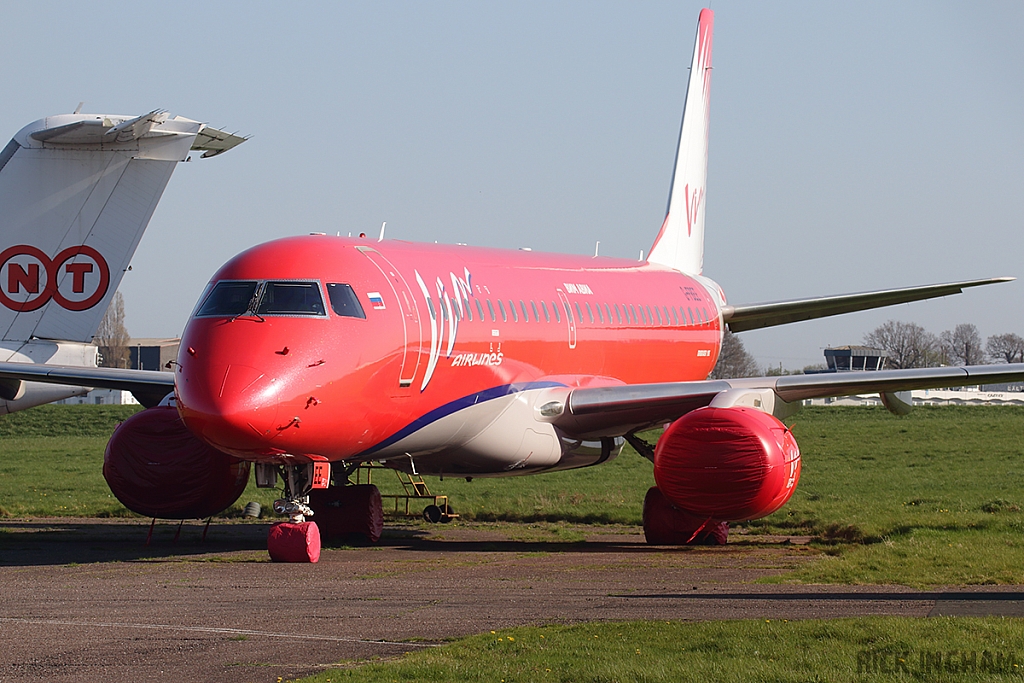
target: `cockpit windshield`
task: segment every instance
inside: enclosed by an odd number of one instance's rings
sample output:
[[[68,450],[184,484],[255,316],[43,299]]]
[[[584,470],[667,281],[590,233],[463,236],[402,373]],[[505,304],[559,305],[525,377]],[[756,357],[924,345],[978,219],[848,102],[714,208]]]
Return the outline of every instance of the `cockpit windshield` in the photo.
[[[288,282],[269,282],[265,283],[256,312],[260,315],[284,315],[325,316],[326,314],[318,282]]]
[[[245,314],[252,300],[258,284],[256,281],[222,281],[215,284],[209,295],[196,314],[198,316],[235,316]]]
[[[196,317],[213,316],[228,316],[237,317],[246,315],[263,316],[314,316],[327,317],[319,284],[315,281],[222,281],[215,284],[207,298],[196,313]]]

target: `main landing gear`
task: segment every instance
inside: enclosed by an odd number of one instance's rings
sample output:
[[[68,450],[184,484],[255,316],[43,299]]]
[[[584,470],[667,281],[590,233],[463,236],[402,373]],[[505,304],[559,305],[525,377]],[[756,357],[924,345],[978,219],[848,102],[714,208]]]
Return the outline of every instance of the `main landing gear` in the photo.
[[[642,519],[646,543],[653,545],[723,545],[727,542],[729,526],[727,522],[704,518],[690,513],[673,505],[657,486],[649,489],[644,501]],[[643,440],[634,433],[629,433],[623,438],[641,455],[654,463],[654,445]]]
[[[643,508],[643,525],[645,537],[648,544],[657,545],[725,545],[728,537],[728,523],[711,519],[705,519],[675,507],[664,495],[658,487],[651,487],[645,498]]]
[[[276,523],[271,527],[268,537],[268,552],[274,562],[317,562],[320,556],[321,544],[320,532],[316,522],[306,520],[314,514],[309,504],[309,494],[314,489],[327,488],[330,478],[330,464],[325,461],[280,466],[284,481],[284,498],[276,500],[273,505],[276,513],[289,515],[289,521]],[[273,465],[256,464],[257,486],[268,487],[275,485],[278,467]]]

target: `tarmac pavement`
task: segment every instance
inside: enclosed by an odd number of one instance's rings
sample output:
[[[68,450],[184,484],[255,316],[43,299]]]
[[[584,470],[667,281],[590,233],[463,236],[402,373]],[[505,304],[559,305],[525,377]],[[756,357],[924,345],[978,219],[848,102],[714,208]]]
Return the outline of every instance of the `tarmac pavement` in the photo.
[[[639,529],[628,527],[580,527],[570,530],[586,541],[566,543],[547,526],[486,525],[390,526],[376,546],[325,548],[318,565],[271,564],[264,548],[268,524],[215,524],[201,544],[202,525],[188,524],[174,543],[175,525],[159,525],[151,546],[144,545],[149,525],[135,520],[0,520],[0,681],[182,681],[269,682],[306,675],[344,661],[393,656],[462,636],[518,625],[643,619],[686,620],[758,618],[825,618],[872,615],[1024,615],[1024,587],[916,592],[901,587],[757,585],[756,578],[789,571],[812,559],[815,552],[796,538],[749,541],[740,536],[725,547],[647,547]]]

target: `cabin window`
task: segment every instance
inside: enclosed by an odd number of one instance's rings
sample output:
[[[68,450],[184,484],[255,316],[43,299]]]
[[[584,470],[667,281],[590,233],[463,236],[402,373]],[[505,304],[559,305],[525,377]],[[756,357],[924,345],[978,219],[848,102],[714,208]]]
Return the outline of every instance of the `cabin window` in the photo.
[[[527,309],[524,301],[520,299],[520,306],[522,313],[524,323],[525,322],[529,322],[529,317]]]
[[[593,324],[595,320],[594,316],[593,311],[588,301],[585,305],[588,313],[588,319],[591,324]],[[600,314],[600,310],[598,306],[598,311]]]
[[[545,322],[550,322],[550,317],[548,309],[545,302],[541,300],[541,308],[544,314]]]
[[[327,283],[327,289],[328,295],[331,306],[335,314],[344,317],[351,317],[365,319],[365,313],[355,293],[350,285],[338,283]]]
[[[552,309],[556,322],[561,322],[560,316],[559,309],[558,305],[554,302],[552,302]]]
[[[594,304],[597,312],[597,317],[600,324],[604,325],[604,318],[602,313],[601,304]]]
[[[539,323],[541,318],[539,317],[537,306],[535,301],[531,300],[531,306],[533,313],[535,321]]]
[[[497,302],[499,310],[501,314],[502,320],[503,322],[507,322],[508,318],[506,310],[502,301],[499,299]]]
[[[629,317],[632,324],[634,325],[638,324],[637,314],[634,305],[630,304],[629,307]]]
[[[659,326],[663,325],[663,323],[660,310],[659,310],[656,305],[653,310],[655,314],[655,315],[658,327]]]
[[[583,318],[580,307],[578,302],[574,302],[574,306],[576,311],[577,316],[577,320],[581,323],[583,322]],[[591,316],[591,322],[593,322],[592,315]]]
[[[196,316],[232,316],[241,315],[247,312],[256,292],[257,286],[257,281],[221,281],[215,285],[207,298],[197,312]]]
[[[695,324],[695,321],[692,308],[688,307],[686,309],[688,314],[689,320],[688,324],[692,325]]]
[[[317,282],[267,282],[264,286],[256,312],[260,315],[288,315],[311,316],[326,316],[325,310],[319,286]]]
[[[614,304],[614,308],[616,316],[617,323],[621,326],[623,322],[622,317],[618,303]]]
[[[479,299],[474,299],[479,316],[479,320],[484,323],[484,315],[482,307]]]
[[[671,309],[672,315],[673,323],[675,326],[679,326],[679,320],[676,307],[673,306]]]
[[[491,322],[496,322],[496,317],[493,305],[490,299],[487,299],[486,302],[490,317]]]
[[[467,298],[463,298],[465,313],[464,311],[465,318],[469,321],[473,321],[471,302]]]
[[[518,322],[518,313],[515,305],[513,301],[509,299],[509,312],[510,312],[514,322]]]

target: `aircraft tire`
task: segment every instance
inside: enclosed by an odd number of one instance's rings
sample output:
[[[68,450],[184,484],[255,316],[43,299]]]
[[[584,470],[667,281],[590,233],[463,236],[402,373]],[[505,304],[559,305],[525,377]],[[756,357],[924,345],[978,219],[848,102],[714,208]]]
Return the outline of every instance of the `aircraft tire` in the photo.
[[[274,562],[307,563],[317,563],[320,557],[321,545],[319,529],[315,522],[308,521],[303,523],[281,522],[272,525],[268,535],[267,547],[271,558]]]
[[[723,545],[727,542],[728,532],[728,523],[715,520],[707,520],[675,507],[661,491],[658,487],[651,487],[645,497],[643,511],[643,525],[646,542],[651,545]]]
[[[440,522],[442,518],[442,511],[440,507],[435,505],[428,505],[423,512],[423,516],[426,521],[433,524]]]

